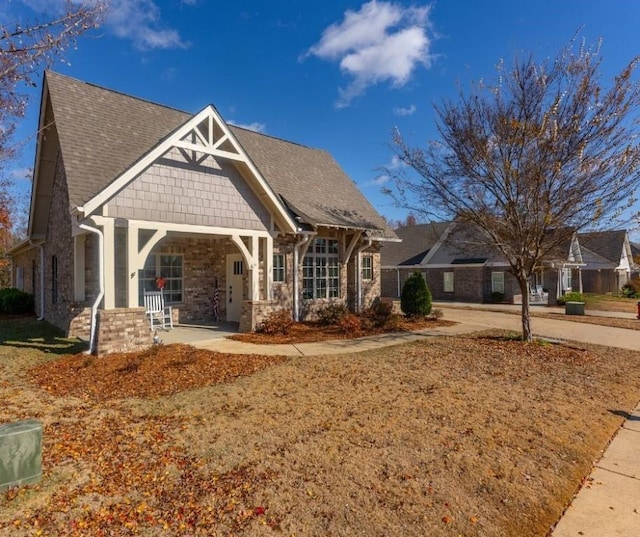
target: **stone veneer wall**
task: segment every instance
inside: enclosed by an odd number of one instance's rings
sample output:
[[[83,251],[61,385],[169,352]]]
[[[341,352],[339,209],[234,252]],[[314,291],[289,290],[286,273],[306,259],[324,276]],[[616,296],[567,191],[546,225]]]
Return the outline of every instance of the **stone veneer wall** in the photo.
[[[118,308],[111,310],[98,310],[96,337],[96,354],[100,355],[118,352],[127,352],[148,347],[152,344],[152,334],[149,328],[149,324],[146,318],[144,308]]]
[[[91,319],[91,308],[89,307],[77,306],[79,307],[72,308],[68,332],[68,337],[75,337],[83,340],[88,341],[90,337]]]
[[[281,309],[280,304],[276,301],[255,301],[243,300],[241,315],[239,326],[239,332],[247,332],[255,330],[256,326],[262,322],[268,315],[274,311]]]
[[[372,256],[372,280],[364,280],[362,283],[362,305],[363,309],[370,307],[374,300],[381,296],[381,273],[380,254],[379,249],[376,251],[371,248],[363,253],[363,256]]]
[[[74,249],[69,211],[69,200],[65,173],[62,160],[58,154],[53,182],[52,195],[48,217],[47,234],[45,246],[44,275],[45,319],[67,332],[70,320],[70,310],[74,304]],[[52,276],[52,264],[54,255],[57,259],[57,298],[54,304],[52,292],[53,285]]]
[[[160,242],[153,251],[168,254],[183,254],[183,293],[182,302],[174,305],[174,312],[179,311],[179,321],[208,320],[213,318],[213,299],[215,279],[217,279],[219,294],[219,311],[221,318],[225,319],[226,311],[226,254],[237,253],[237,247],[229,240],[225,238],[212,239],[208,238],[186,238],[170,237]]]

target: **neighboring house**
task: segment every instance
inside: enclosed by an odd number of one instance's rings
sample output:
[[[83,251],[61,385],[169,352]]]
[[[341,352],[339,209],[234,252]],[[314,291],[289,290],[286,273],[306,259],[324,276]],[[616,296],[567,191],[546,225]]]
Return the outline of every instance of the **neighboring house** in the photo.
[[[628,282],[632,275],[637,269],[634,259],[632,247],[626,230],[612,230],[606,231],[579,233],[578,238],[586,266],[582,270],[583,288],[585,292],[600,293],[618,293],[623,285]]]
[[[429,252],[438,242],[449,226],[450,222],[436,222],[432,223],[409,225],[394,230],[401,242],[385,244],[384,252],[381,256],[381,266],[382,295],[386,297],[399,297],[405,282],[411,274],[417,270],[422,272],[424,260]]]
[[[254,328],[270,311],[285,308],[297,319],[312,315],[316,307],[336,300],[357,311],[380,295],[380,247],[383,242],[399,240],[329,153],[227,124],[212,105],[193,115],[47,71],[44,78],[28,233],[28,239],[11,251],[14,284],[35,294],[37,314],[73,335],[90,338],[93,349],[102,352],[134,348],[151,342],[143,306],[143,291],[156,290],[156,277],[165,278],[164,296],[180,322],[212,318],[214,293],[218,296],[220,314],[244,331]]]
[[[386,246],[381,252],[383,296],[397,299],[401,294],[401,284],[411,272],[418,271],[424,275],[435,300],[443,300],[467,302],[489,302],[500,296],[507,302],[518,302],[521,298],[521,292],[516,280],[509,271],[509,266],[504,257],[491,243],[480,229],[467,224],[453,223],[435,223],[396,230],[397,235],[407,241],[401,247],[396,244]],[[530,284],[532,295],[536,289],[542,290],[535,298],[536,302],[554,301],[568,291],[580,289],[580,268],[583,264],[578,242],[575,236],[544,259],[536,268]]]

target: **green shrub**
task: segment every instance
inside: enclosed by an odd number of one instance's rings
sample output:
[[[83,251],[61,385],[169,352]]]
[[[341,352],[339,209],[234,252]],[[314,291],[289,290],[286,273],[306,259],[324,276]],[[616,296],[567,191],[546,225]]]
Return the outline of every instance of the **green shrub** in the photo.
[[[337,302],[328,304],[321,308],[317,312],[317,317],[320,324],[328,326],[329,325],[336,325],[343,317],[349,313],[346,305],[341,302]]]
[[[261,323],[256,326],[256,332],[258,332],[270,335],[279,334],[288,334],[289,331],[294,322],[289,311],[283,310],[278,310],[270,313]]]
[[[401,308],[404,314],[408,316],[425,316],[431,314],[432,304],[432,300],[431,293],[422,274],[416,271],[408,278],[403,287],[401,297]]]
[[[570,292],[559,298],[557,300],[558,305],[564,305],[568,302],[584,302],[584,297],[581,293],[577,292]]]
[[[27,293],[15,288],[6,288],[1,290],[0,291],[0,312],[10,314],[24,314],[33,313],[34,309],[34,298],[32,294]]]
[[[495,291],[491,293],[491,299],[492,303],[502,303],[504,300],[505,295],[501,292]]]
[[[636,279],[632,279],[634,280],[630,280],[621,287],[621,293],[623,297],[628,298],[640,298],[640,280]]]

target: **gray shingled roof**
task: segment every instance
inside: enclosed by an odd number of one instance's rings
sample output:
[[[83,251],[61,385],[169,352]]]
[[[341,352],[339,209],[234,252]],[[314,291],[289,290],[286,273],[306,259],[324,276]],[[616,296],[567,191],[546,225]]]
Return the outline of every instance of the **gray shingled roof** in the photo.
[[[75,206],[81,206],[95,195],[192,116],[188,113],[130,96],[51,72],[47,72],[46,77],[68,182],[70,203]],[[311,225],[368,229],[373,236],[395,238],[393,232],[328,152],[307,147],[230,125],[231,130],[272,189],[297,216],[299,221]]]
[[[578,233],[578,239],[580,246],[585,248],[605,259],[614,263],[618,266],[620,262],[624,247],[626,231],[622,230],[613,230],[609,231],[605,231]]]
[[[429,251],[437,242],[450,224],[449,222],[434,222],[430,223],[401,227],[395,230],[396,235],[403,241],[400,243],[392,243],[385,245],[381,252],[381,266],[406,266],[417,265],[421,263]]]

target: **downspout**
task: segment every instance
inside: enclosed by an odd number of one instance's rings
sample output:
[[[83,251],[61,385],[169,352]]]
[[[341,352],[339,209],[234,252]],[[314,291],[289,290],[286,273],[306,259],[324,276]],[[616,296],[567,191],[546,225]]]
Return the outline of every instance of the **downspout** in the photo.
[[[396,269],[397,273],[397,297],[400,298],[401,296],[400,277],[400,269],[398,268]]]
[[[300,248],[306,244],[311,240],[312,235],[306,235],[294,245],[293,274],[293,315],[294,321],[299,322],[299,300],[300,302],[299,293],[299,258]]]
[[[99,273],[98,277],[100,290],[94,302],[91,307],[91,318],[90,341],[89,340],[90,347],[88,353],[92,354],[95,350],[95,335],[97,324],[97,312],[98,306],[102,300],[104,295],[104,266],[103,268],[104,255],[103,251],[104,245],[104,237],[102,232],[98,229],[85,224],[79,224],[79,228],[94,234],[98,236],[98,261]]]
[[[363,251],[369,248],[372,244],[372,238],[366,238],[364,244],[357,249],[356,256],[356,312],[361,312],[362,306],[362,292],[361,255]]]

